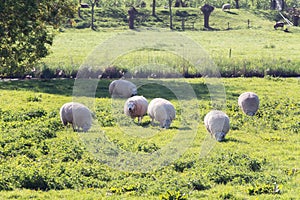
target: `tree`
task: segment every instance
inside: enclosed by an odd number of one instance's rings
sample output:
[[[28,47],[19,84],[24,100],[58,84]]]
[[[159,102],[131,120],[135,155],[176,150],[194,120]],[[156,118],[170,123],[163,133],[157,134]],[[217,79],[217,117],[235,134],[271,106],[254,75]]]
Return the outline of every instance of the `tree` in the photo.
[[[299,24],[300,14],[300,10],[296,9],[296,6],[294,5],[292,10],[291,10],[289,14],[292,16],[293,24],[294,26],[298,26]]]
[[[280,11],[284,9],[285,5],[285,1],[283,0],[271,0],[271,9],[274,10],[275,10],[275,9]]]
[[[95,5],[100,1],[98,0],[90,0],[90,3],[92,7],[91,10],[91,18],[92,16],[91,23],[91,29],[94,30],[96,29],[94,25],[94,11]]]
[[[173,27],[172,14],[172,0],[168,0],[169,4],[169,9],[170,23],[170,28],[172,31]]]
[[[1,1],[0,6],[0,77],[23,77],[25,73],[31,70],[39,59],[46,56],[48,53],[48,46],[52,44],[53,37],[49,32],[47,26],[51,25],[57,29],[66,16],[71,17],[76,13],[76,3],[65,0],[38,0],[19,0],[17,1]]]
[[[235,0],[235,8],[238,9],[240,8],[239,4],[239,0]]]
[[[181,7],[179,6],[183,7],[187,7],[187,3],[186,3],[181,0],[176,0],[175,3],[175,7]]]
[[[134,7],[132,7],[128,10],[129,20],[129,27],[130,29],[134,29],[134,21],[135,17],[138,12],[137,11]]]
[[[205,4],[205,5],[201,7],[201,11],[203,12],[204,16],[204,27],[208,29],[211,29],[209,25],[209,17],[212,12],[213,12],[214,8],[214,7],[207,4]]]
[[[156,0],[153,0],[152,7],[152,16],[156,16],[155,7],[156,9]]]

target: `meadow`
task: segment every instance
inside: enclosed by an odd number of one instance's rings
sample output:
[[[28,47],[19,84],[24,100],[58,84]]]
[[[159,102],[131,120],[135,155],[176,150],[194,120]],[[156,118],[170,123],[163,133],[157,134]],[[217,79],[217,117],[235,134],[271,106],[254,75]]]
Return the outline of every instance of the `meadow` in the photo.
[[[149,117],[145,116],[141,125],[125,116],[122,111],[125,99],[111,99],[107,89],[111,79],[91,80],[96,81],[97,85],[94,98],[74,97],[74,79],[56,80],[24,80],[0,82],[1,93],[0,122],[1,131],[0,140],[0,171],[0,195],[2,199],[146,199],[298,199],[300,168],[299,164],[300,152],[299,138],[300,126],[300,97],[298,92],[300,83],[298,78],[276,78],[268,76],[264,78],[224,78],[213,81],[209,78],[185,79],[146,79],[137,90],[149,100],[158,97],[168,98],[176,107],[177,116],[170,129],[162,129],[157,126],[151,126]],[[63,127],[59,118],[59,109],[62,104],[77,98],[82,101],[87,100],[96,117],[93,127],[88,133],[77,133],[72,131],[71,127]],[[217,106],[221,106],[231,119],[231,129],[224,142],[215,142],[206,131],[203,122],[204,115]],[[259,95],[261,103],[258,113],[253,117],[245,116],[238,107],[237,98],[243,91],[254,91]],[[223,105],[215,105],[209,89],[213,83],[220,83],[226,93],[219,95]],[[183,82],[192,87],[192,92],[185,91],[185,96],[178,97],[174,88],[180,89]]]
[[[244,9],[223,12],[217,7],[210,17],[210,24],[214,31],[203,31],[203,17],[198,9],[187,8],[186,31],[182,30],[180,14],[182,8],[174,9],[174,31],[168,31],[168,14],[162,6],[156,10],[158,18],[150,17],[150,9],[140,9],[135,30],[127,31],[126,8],[96,8],[96,32],[84,27],[89,25],[90,10],[82,10],[83,19],[76,19],[76,23],[70,27],[61,28],[58,32],[54,30],[55,38],[50,54],[39,62],[32,76],[43,79],[19,80],[0,80],[0,199],[271,199],[299,199],[300,181],[300,96],[299,92],[300,82],[299,54],[300,50],[300,27],[289,27],[290,33],[273,29],[274,19],[278,19],[278,12]],[[145,116],[141,125],[122,114],[125,99],[112,99],[108,92],[108,85],[114,79],[94,79],[107,68],[112,66],[110,75],[123,75],[138,84],[138,92],[149,100],[158,97],[162,97],[170,100],[175,106],[177,115],[169,130],[150,125],[150,118]],[[93,112],[95,117],[92,129],[87,133],[76,133],[69,127],[63,127],[59,117],[59,108],[68,101],[79,101],[85,103]],[[203,125],[203,117],[212,109],[221,109],[227,113],[230,118],[231,129],[224,142],[216,142],[209,134]],[[252,118],[243,114],[237,104],[238,95],[246,91],[252,91],[258,94],[260,101],[259,112]],[[141,48],[136,44],[151,44],[154,40],[162,43],[148,48]],[[193,68],[195,57],[200,56],[204,64]],[[50,79],[56,76],[57,70],[63,70],[64,75],[56,79]],[[150,37],[143,41],[143,34],[148,32]],[[172,47],[185,50],[177,54]],[[189,42],[191,49],[185,48],[184,41]],[[182,78],[189,74],[196,78]],[[163,38],[158,38],[159,33],[163,33]],[[168,47],[168,42],[175,45]],[[173,34],[177,37],[166,37]]]
[[[190,39],[196,44],[198,44],[218,68],[222,77],[250,77],[254,76],[261,77],[267,75],[285,77],[292,77],[300,75],[299,66],[300,63],[298,53],[300,50],[300,46],[298,42],[300,39],[300,31],[299,27],[286,26],[291,33],[287,33],[281,30],[274,30],[273,26],[275,21],[280,19],[277,12],[245,9],[233,9],[229,12],[223,12],[217,7],[210,17],[210,26],[216,30],[212,31],[203,31],[203,16],[198,9],[190,8],[183,9],[181,8],[174,8],[174,32]],[[116,27],[112,25],[120,18],[115,18],[114,9],[108,9],[98,8],[96,11],[96,19],[97,31],[93,31],[87,28],[83,29],[77,29],[75,24],[73,28],[63,29],[63,32],[55,33],[56,35],[53,46],[51,48],[51,54],[41,61],[37,68],[41,70],[48,69],[52,70],[54,75],[56,69],[64,70],[67,76],[74,76],[80,66],[84,65],[91,54],[95,53],[95,50],[105,42],[115,38],[122,33],[132,34],[133,35],[142,32],[153,31],[168,30],[168,15],[163,8],[157,8],[157,16],[161,19],[157,21],[149,14],[149,9],[142,10],[140,15],[146,15],[144,21],[137,21],[136,30],[132,31],[127,30],[126,8],[120,11],[124,15],[124,22]],[[117,68],[122,69],[131,70],[131,66],[136,64],[136,60],[141,59],[146,59],[149,53],[149,49],[137,58],[134,54],[136,52],[125,52],[121,55],[126,57],[126,63],[111,63]],[[181,26],[181,17],[175,15],[176,12],[182,12],[186,12],[191,16],[186,19],[186,31],[182,31]],[[77,25],[83,22],[89,23],[89,11],[85,11],[87,16],[84,20],[78,21]],[[169,57],[168,61],[173,60],[173,63],[164,63],[167,64],[179,63],[179,59]],[[104,11],[109,12],[105,18],[101,17]],[[194,29],[189,28],[192,22],[194,23]],[[132,45],[123,41],[121,45]],[[183,65],[176,65],[176,69]],[[250,22],[248,26],[248,19]]]

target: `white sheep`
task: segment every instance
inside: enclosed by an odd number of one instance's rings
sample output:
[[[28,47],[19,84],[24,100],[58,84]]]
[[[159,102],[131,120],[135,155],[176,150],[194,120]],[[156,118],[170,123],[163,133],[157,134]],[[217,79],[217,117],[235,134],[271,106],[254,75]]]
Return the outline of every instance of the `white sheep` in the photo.
[[[219,142],[225,139],[226,134],[229,132],[230,126],[230,121],[228,116],[223,112],[219,110],[213,110],[206,114],[206,115],[204,119],[204,123],[207,130],[211,135],[213,137]]]
[[[83,132],[86,132],[91,128],[92,124],[92,114],[90,110],[84,105],[80,103],[72,102],[68,102],[70,103],[65,103],[60,109],[60,118],[64,126],[65,124],[65,127],[68,123],[72,124],[73,130],[76,131],[82,131],[80,130],[81,128]]]
[[[133,119],[135,119],[137,116],[138,118],[138,124],[140,124],[144,115],[146,115],[148,106],[148,102],[146,98],[142,96],[134,96],[129,98],[128,98],[126,102],[125,103],[124,108],[124,112],[125,114]]]
[[[114,98],[127,98],[131,97],[135,95],[137,95],[137,89],[136,85],[129,81],[125,80],[115,80],[111,82],[109,86],[109,91],[110,95]]]
[[[229,10],[230,10],[231,6],[228,2],[227,4],[223,4],[222,7],[222,11]]]
[[[252,92],[245,92],[240,95],[238,99],[238,104],[239,106],[245,114],[250,116],[254,116],[257,111],[259,107],[259,100],[258,95]]]
[[[152,119],[151,123],[153,126],[154,120],[160,122],[160,126],[163,128],[169,128],[172,122],[175,118],[176,116],[176,112],[174,107],[172,104],[172,103],[165,99],[161,98],[155,98],[149,103],[147,112],[151,119]]]

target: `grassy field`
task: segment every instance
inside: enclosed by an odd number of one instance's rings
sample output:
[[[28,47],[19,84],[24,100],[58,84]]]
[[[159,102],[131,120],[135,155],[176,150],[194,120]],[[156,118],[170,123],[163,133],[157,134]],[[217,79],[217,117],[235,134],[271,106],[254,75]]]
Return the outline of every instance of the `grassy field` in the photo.
[[[57,33],[51,50],[51,54],[42,60],[36,68],[53,74],[58,68],[74,78],[79,70],[79,76],[88,77],[95,74],[95,69],[102,72],[104,67],[113,66],[126,71],[125,76],[144,76],[144,79],[129,79],[138,85],[138,92],[149,100],[158,97],[162,97],[170,100],[175,105],[177,116],[168,130],[151,125],[149,116],[145,116],[141,125],[124,115],[123,110],[125,99],[111,99],[107,89],[112,79],[58,79],[0,80],[0,199],[271,199],[299,199],[300,181],[300,109],[299,78],[283,78],[283,76],[300,76],[300,64],[300,31],[299,27],[289,27],[289,33],[273,29],[275,13],[265,11],[234,9],[229,12],[223,12],[217,8],[210,17],[210,24],[214,31],[206,31],[202,30],[203,18],[198,9],[185,9],[190,15],[186,22],[186,31],[181,30],[181,18],[175,15],[182,9],[174,9],[175,18],[173,31],[168,32],[168,14],[164,8],[157,8],[158,18],[151,18],[149,9],[141,10],[137,22],[137,30],[127,31],[126,9],[108,9],[96,8],[96,21],[97,31],[86,29],[66,28]],[[59,108],[68,101],[79,101],[86,104],[96,114],[92,129],[87,133],[74,133],[70,127],[62,127],[59,116]],[[216,108],[222,109],[230,118],[230,131],[224,142],[217,143],[207,132],[203,123],[203,118],[210,110]],[[252,91],[258,94],[260,99],[260,109],[254,117],[244,116],[237,104],[237,98],[243,91]],[[187,70],[191,73],[200,73],[203,77],[190,79],[178,78],[158,79],[160,74],[170,77],[177,77],[173,73],[179,73],[181,78]],[[90,10],[83,11],[84,20],[78,21],[74,26],[82,26],[89,21]],[[219,72],[223,78],[208,78],[209,72]],[[253,75],[264,78],[244,78]],[[193,31],[191,27],[191,23],[195,21]],[[237,76],[241,78],[224,78]],[[111,16],[119,16],[117,20]],[[196,63],[196,68],[190,67]]]
[[[298,199],[299,195],[300,168],[299,164],[300,154],[300,97],[298,92],[300,83],[298,78],[267,78],[203,79],[145,79],[137,91],[149,100],[158,97],[168,98],[176,107],[177,116],[170,129],[166,130],[150,125],[150,118],[146,115],[140,127],[122,113],[124,99],[110,99],[107,88],[111,80],[98,80],[94,98],[78,98],[73,96],[74,80],[32,80],[0,82],[0,125],[1,129],[0,140],[0,199],[177,199]],[[58,112],[61,104],[73,100],[79,100],[88,102],[96,117],[93,127],[88,133],[74,133],[70,128],[65,128],[61,125]],[[203,124],[204,115],[215,107],[212,94],[219,95],[224,111],[229,115],[231,122],[231,129],[224,142],[216,143],[208,134]],[[260,97],[260,109],[254,117],[245,116],[237,106],[237,97],[244,91],[255,91]],[[192,93],[184,89],[184,96],[175,97],[179,91],[185,88],[183,82],[192,87]],[[212,85],[221,84],[220,91],[212,93]],[[148,156],[154,156],[149,161]]]
[[[223,12],[219,9],[215,9],[210,18],[210,23],[211,27],[217,29],[214,31],[203,31],[203,17],[199,10],[190,8],[186,11],[197,18],[188,18],[186,24],[188,27],[194,21],[194,30],[181,31],[181,24],[180,19],[174,22],[175,29],[174,34],[177,33],[192,40],[201,47],[218,68],[223,77],[258,76],[262,77],[266,75],[279,76],[299,76],[300,73],[299,68],[300,62],[298,54],[300,50],[300,46],[298,42],[300,39],[300,31],[299,27],[288,27],[291,33],[287,33],[281,30],[274,30],[273,26],[275,22],[271,19],[276,17],[278,14],[268,11],[246,10],[242,9],[238,10],[234,9],[230,12]],[[136,31],[127,31],[127,22],[115,28],[109,25],[117,20],[111,16],[104,22],[108,25],[99,25],[96,32],[89,29],[66,29],[62,32],[56,35],[53,46],[51,48],[52,53],[41,61],[39,68],[49,68],[55,71],[57,69],[63,69],[66,74],[71,74],[81,66],[85,64],[91,55],[96,56],[97,47],[108,48],[102,44],[110,40],[115,40],[122,33],[134,35],[149,31],[149,30],[156,31],[168,30],[168,16],[161,7],[158,11],[161,20],[152,24],[152,17],[147,18],[143,23],[138,23]],[[126,63],[108,63],[108,65],[114,65],[119,68],[126,68],[129,72],[133,68],[137,60],[142,60],[148,57],[152,50],[147,50],[136,58],[135,51],[125,52],[118,57],[126,56]],[[169,57],[175,64],[176,69],[180,68],[183,64],[177,61],[182,58],[173,58]],[[128,41],[123,41],[119,44],[123,46],[134,45]],[[96,14],[96,22],[103,20]],[[162,52],[158,52],[153,58],[158,60],[155,56],[161,56]],[[104,60],[107,58],[99,56],[96,58],[100,60]],[[161,63],[167,65],[171,65],[174,63]],[[103,12],[98,8],[99,15]],[[181,9],[174,9],[175,13]],[[156,36],[151,37],[147,38],[151,40]],[[251,21],[248,28],[248,20]],[[148,9],[143,12],[150,12]]]

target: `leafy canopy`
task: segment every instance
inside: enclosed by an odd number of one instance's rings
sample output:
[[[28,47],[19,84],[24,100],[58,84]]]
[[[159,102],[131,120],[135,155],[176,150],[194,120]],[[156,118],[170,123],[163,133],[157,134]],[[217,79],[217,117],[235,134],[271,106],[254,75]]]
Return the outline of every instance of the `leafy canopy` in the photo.
[[[27,0],[19,0],[17,1],[5,0],[0,2],[0,77],[20,77],[30,70],[39,59],[46,56],[48,54],[48,50],[47,46],[51,45],[53,40],[53,35],[50,34],[48,29],[49,25],[52,27],[57,28],[65,17],[73,17],[76,7],[76,2],[72,0]]]

